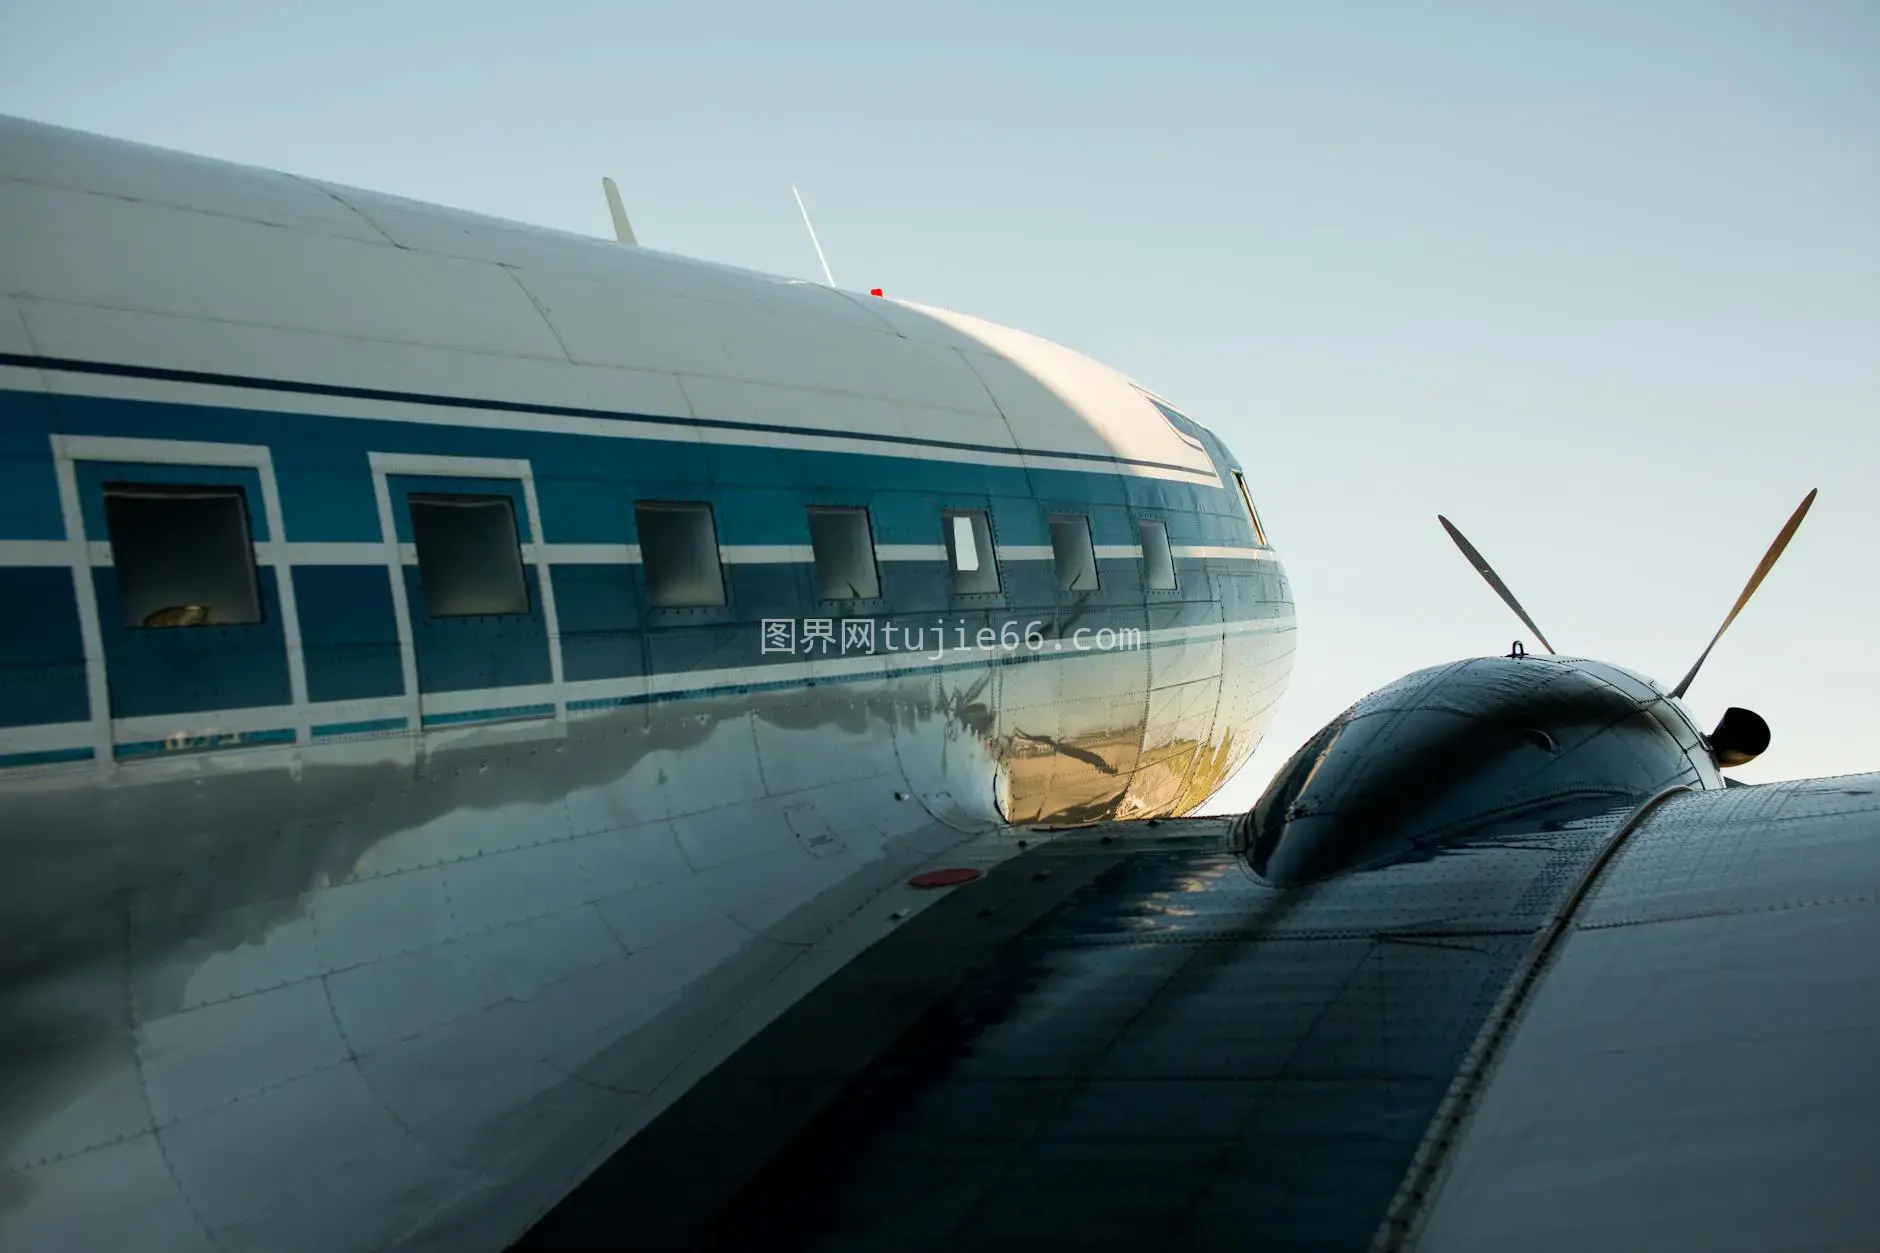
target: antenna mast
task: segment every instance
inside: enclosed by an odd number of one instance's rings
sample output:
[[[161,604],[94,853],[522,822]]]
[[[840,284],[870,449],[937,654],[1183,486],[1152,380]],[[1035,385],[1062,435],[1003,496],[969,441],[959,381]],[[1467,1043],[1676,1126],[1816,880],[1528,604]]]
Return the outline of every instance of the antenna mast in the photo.
[[[811,222],[799,190],[793,184],[792,189],[817,256],[824,272],[827,285],[833,288],[835,284],[832,274]]]
[[[603,187],[618,242],[630,245],[637,245],[637,240],[631,228],[616,184],[611,177],[603,177]]]

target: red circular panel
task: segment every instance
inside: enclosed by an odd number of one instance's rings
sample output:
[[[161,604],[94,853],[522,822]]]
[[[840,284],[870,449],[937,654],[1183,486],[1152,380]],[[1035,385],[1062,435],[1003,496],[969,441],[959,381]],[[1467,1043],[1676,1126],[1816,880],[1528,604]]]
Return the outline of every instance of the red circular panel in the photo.
[[[912,877],[909,881],[910,886],[921,888],[936,888],[952,886],[972,881],[981,877],[981,871],[970,868],[946,868],[923,872]]]

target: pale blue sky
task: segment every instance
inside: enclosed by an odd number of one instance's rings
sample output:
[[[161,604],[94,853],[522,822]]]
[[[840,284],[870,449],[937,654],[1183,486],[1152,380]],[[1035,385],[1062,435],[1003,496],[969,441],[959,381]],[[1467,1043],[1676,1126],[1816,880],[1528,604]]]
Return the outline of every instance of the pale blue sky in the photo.
[[[1691,702],[1707,721],[1729,702],[1756,707],[1774,726],[1774,748],[1746,779],[1879,768],[1880,468],[1880,4],[950,4],[256,3],[252,0],[0,0],[0,111],[546,224],[606,235],[599,175],[617,177],[642,242],[676,252],[807,277],[818,272],[788,189],[801,184],[839,282],[971,312],[1057,339],[1136,375],[1222,434],[1239,453],[1299,595],[1299,668],[1269,743],[1220,800],[1245,806],[1304,735],[1366,691],[1420,665],[1505,648],[1521,629],[1450,547],[1433,516],[1446,511],[1491,558],[1557,645],[1675,680],[1705,642],[1785,516],[1810,486],[1823,495],[1785,561],[1706,667]]]

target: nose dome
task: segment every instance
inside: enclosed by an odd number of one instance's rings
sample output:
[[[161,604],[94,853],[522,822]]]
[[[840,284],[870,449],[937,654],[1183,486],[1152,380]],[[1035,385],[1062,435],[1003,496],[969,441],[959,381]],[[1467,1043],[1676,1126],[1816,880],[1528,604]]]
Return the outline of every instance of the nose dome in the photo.
[[[1649,796],[1676,782],[1700,788],[1720,784],[1695,730],[1651,684],[1617,669],[1568,658],[1476,658],[1413,673],[1365,697],[1313,736],[1276,775],[1245,824],[1244,847],[1251,869],[1271,883],[1288,886],[1406,857],[1429,855],[1445,845],[1585,815]]]

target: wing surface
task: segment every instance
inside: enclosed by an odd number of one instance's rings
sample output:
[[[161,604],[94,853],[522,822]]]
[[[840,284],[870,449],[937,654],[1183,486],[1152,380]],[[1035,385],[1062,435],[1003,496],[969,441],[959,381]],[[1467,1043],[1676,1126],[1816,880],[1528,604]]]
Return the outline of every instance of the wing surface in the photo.
[[[1640,824],[1598,882],[1516,1022],[1504,1055],[1487,1074],[1413,1245],[1423,1253],[1518,1249],[1756,1251],[1880,1248],[1880,875],[1880,774],[1800,781],[1674,796]]]
[[[1027,851],[918,916],[828,979],[633,1139],[519,1248],[950,1250],[958,1248],[1225,1250],[1782,1250],[1880,1247],[1880,918],[1880,775],[1669,795],[1654,805],[1448,847],[1428,857],[1280,892],[1246,871],[1225,819],[1103,826]]]
[[[1283,892],[1257,881],[1234,852],[1227,819],[1114,825],[1062,837],[990,870],[835,973],[611,1158],[519,1247],[526,1249],[870,1249],[1366,1249],[1479,1028],[1541,932],[1628,815],[1621,811]]]

